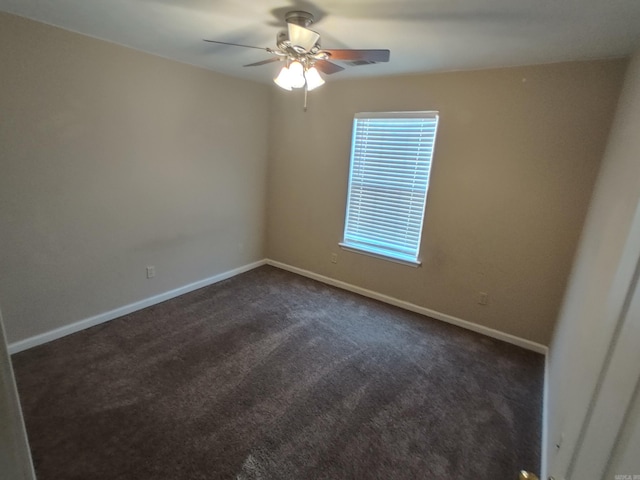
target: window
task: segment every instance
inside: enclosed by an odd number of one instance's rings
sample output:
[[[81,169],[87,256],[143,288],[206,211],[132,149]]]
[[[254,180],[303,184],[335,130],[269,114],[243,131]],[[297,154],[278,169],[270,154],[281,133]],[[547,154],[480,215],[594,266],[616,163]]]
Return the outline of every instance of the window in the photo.
[[[431,165],[438,120],[438,112],[415,112],[357,113],[354,119],[347,206],[343,241],[340,245],[345,248],[413,265],[420,265],[418,258]]]

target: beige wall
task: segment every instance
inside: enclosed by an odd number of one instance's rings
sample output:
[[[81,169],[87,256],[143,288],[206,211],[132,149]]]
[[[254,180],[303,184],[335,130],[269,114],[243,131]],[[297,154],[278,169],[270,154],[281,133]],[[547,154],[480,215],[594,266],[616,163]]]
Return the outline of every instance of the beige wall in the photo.
[[[324,87],[310,94],[310,109],[304,114],[301,96],[275,90],[271,99],[267,254],[270,258],[539,343],[549,343],[592,188],[597,173],[626,64],[623,60],[558,64],[482,71],[341,81],[332,78]],[[439,110],[440,121],[421,249],[423,265],[417,269],[338,249],[344,221],[352,120],[356,111]],[[479,291],[489,292],[489,304],[483,307],[476,302]],[[338,264],[329,263],[332,251],[339,254]]]
[[[10,343],[191,283],[263,258],[267,133],[268,87],[170,61],[5,14],[0,14],[0,297]],[[156,265],[157,278],[146,280],[145,266]]]
[[[598,396],[598,386],[603,380],[602,374],[606,356],[611,355],[612,343],[616,330],[621,328],[628,291],[633,292],[634,272],[640,256],[640,126],[640,50],[630,63],[602,166],[594,192],[562,309],[549,353],[548,400],[547,408],[549,437],[546,445],[550,475],[570,479],[577,460],[595,458],[608,451],[579,450],[593,442],[582,444],[591,409]],[[625,413],[619,407],[609,418],[609,424],[614,424],[616,416]],[[607,431],[598,430],[593,435],[604,437]],[[596,479],[600,473],[593,467],[590,473]],[[619,385],[620,393],[632,385]],[[628,320],[634,322],[636,334],[638,322],[637,318]],[[637,369],[637,363],[623,368]],[[640,474],[640,471],[618,473]],[[601,461],[597,468],[604,469]],[[560,450],[554,446],[561,442]]]
[[[0,167],[0,296],[11,343],[267,257],[541,343],[549,341],[625,67],[625,61],[585,62],[496,70],[358,80],[332,80],[311,95],[309,112],[303,113],[301,96],[202,70],[4,14],[0,16]],[[340,250],[353,113],[360,111],[438,109],[441,117],[422,245],[423,266],[416,269]],[[477,305],[478,291],[489,292],[489,305]],[[156,265],[156,279],[145,279],[145,265]],[[330,264],[330,253],[339,252],[338,264]]]

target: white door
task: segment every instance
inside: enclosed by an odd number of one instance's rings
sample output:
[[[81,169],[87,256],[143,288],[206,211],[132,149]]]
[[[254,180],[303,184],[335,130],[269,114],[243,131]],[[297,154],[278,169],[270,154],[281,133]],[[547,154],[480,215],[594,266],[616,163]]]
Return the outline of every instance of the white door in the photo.
[[[640,400],[638,391],[640,387],[640,285],[638,281],[640,274],[640,262],[639,260],[620,318],[592,403],[590,413],[584,426],[582,440],[579,444],[567,477],[576,480],[590,479],[615,480],[640,480],[640,449],[635,450],[640,434]]]
[[[20,480],[35,480],[35,479],[27,438],[16,388],[10,358],[8,354],[5,333],[0,312],[0,470],[3,479]]]

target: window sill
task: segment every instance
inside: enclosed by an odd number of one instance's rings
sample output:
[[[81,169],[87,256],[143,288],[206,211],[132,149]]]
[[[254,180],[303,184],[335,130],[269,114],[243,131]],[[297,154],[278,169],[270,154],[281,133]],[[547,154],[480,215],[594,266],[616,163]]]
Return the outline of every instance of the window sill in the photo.
[[[339,245],[342,249],[356,253],[365,255],[384,260],[408,266],[416,268],[422,265],[420,261],[414,261],[396,258],[391,256],[386,255],[369,251],[340,242]]]

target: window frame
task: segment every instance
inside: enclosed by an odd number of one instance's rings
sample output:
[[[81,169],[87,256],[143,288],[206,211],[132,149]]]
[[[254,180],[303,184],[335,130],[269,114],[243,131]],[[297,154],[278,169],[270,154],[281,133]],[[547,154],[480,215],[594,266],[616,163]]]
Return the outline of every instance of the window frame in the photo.
[[[421,266],[420,252],[431,174],[438,130],[439,116],[439,111],[429,110],[427,111],[404,111],[382,112],[360,112],[355,114],[353,120],[350,161],[349,162],[349,173],[345,214],[342,241],[338,243],[342,249],[409,266],[416,267]],[[417,118],[430,120],[433,124],[433,134],[424,136],[432,142],[431,147],[425,154],[424,162],[427,163],[426,174],[426,180],[424,184],[424,196],[422,200],[420,221],[416,240],[415,252],[412,251],[411,255],[405,255],[399,252],[392,253],[391,249],[377,248],[370,243],[369,245],[351,243],[347,240],[348,228],[350,220],[350,210],[354,193],[353,183],[354,171],[354,163],[356,159],[356,146],[358,142],[358,121],[369,119],[402,119],[405,118]],[[409,223],[410,210],[408,207],[403,218]],[[407,171],[415,171],[419,167],[407,168]],[[416,156],[420,157],[420,150],[416,149]]]

